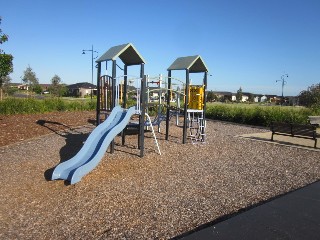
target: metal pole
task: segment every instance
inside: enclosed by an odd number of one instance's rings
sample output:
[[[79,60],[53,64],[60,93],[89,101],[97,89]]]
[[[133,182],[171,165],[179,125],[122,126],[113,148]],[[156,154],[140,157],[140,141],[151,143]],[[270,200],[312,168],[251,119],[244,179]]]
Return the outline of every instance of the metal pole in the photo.
[[[141,80],[141,93],[140,91],[141,97],[140,96],[141,102],[141,110],[139,122],[139,141],[140,153],[140,157],[143,157],[144,155],[144,123],[145,119],[146,101],[145,95],[146,87],[146,82],[147,80],[145,75]]]
[[[284,74],[281,76],[281,80],[276,80],[276,82],[281,81],[282,83],[282,94],[281,99],[282,97],[281,102],[281,107],[283,105],[284,99],[284,93],[283,95],[284,90],[284,86],[286,82],[284,79],[284,77],[288,77],[288,74]]]
[[[92,57],[91,55],[92,65],[92,84],[93,86],[93,59],[94,61],[93,54],[93,44],[92,46],[92,51],[91,49]],[[93,91],[92,93],[93,89],[92,91],[92,86],[91,87],[91,102],[93,97]]]
[[[183,134],[183,139],[182,143],[184,144],[186,143],[187,133],[187,112],[188,108],[189,94],[189,69],[186,69],[186,80],[185,95],[184,112],[184,117]]]
[[[100,103],[101,105],[100,100],[100,86],[101,88],[100,84],[101,68],[101,62],[98,63],[97,74],[97,96],[96,113],[96,125],[99,125],[100,123]]]
[[[170,93],[171,85],[171,70],[168,70],[168,81],[167,88],[168,86],[167,95],[167,105],[166,122],[166,135],[165,140],[168,140],[169,136],[169,126],[170,118],[169,120],[170,112],[170,97],[171,91]]]

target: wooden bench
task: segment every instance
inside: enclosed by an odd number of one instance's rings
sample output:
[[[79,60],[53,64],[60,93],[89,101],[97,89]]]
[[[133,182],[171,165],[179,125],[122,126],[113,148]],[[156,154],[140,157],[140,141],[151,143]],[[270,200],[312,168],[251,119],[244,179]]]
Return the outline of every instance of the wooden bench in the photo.
[[[310,124],[310,125],[295,124],[276,122],[272,122],[271,127],[272,134],[271,139],[272,142],[274,134],[288,136],[300,138],[311,139],[315,141],[314,148],[316,148],[317,143],[317,139],[316,126]]]
[[[318,127],[320,124],[320,116],[311,116],[307,117],[309,118],[309,123],[312,125],[314,125]]]

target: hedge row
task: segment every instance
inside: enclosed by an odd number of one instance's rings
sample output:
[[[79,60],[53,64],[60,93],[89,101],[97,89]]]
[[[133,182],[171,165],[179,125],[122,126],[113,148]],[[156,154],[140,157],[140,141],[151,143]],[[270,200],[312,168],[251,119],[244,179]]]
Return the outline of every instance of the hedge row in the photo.
[[[306,124],[308,121],[308,116],[316,115],[320,115],[320,109],[313,109],[298,107],[292,107],[270,106],[258,106],[230,105],[226,104],[220,105],[215,105],[209,104],[207,107],[206,116],[207,118],[232,122],[252,125],[263,126],[270,126],[273,121],[293,123],[302,124]]]
[[[20,98],[8,98],[0,101],[0,114],[4,114],[8,115],[13,114],[24,114],[41,113],[57,111],[76,111],[91,110],[95,110],[96,105],[96,101],[68,101],[58,98],[37,99],[31,98],[24,99]]]

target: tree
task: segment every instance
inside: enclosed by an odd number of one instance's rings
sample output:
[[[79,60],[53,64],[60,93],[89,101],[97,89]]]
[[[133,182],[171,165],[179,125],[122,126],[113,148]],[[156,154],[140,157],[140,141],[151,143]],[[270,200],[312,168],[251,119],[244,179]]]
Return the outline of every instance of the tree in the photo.
[[[5,90],[6,93],[7,91],[10,87],[11,80],[12,80],[10,76],[5,76],[7,77],[3,77],[2,80],[3,80],[2,82],[3,86],[2,84],[3,90]]]
[[[308,107],[320,107],[320,83],[308,87],[308,89],[301,92],[300,93],[298,97],[299,99],[299,104]]]
[[[13,72],[13,66],[12,62],[13,60],[13,56],[10,54],[6,54],[1,48],[0,50],[0,100],[2,100],[2,94],[3,84],[4,82],[7,78],[9,74]],[[2,44],[7,41],[8,41],[8,35],[2,33],[1,27],[0,30],[0,44]],[[0,16],[0,24],[1,26],[1,21],[2,19]]]
[[[36,85],[39,85],[39,82],[37,77],[36,76],[35,71],[34,73],[32,69],[29,65],[24,72],[24,76],[22,77],[22,81],[29,86],[29,87],[32,91],[33,89]]]
[[[61,87],[60,82],[61,84],[61,79],[58,75],[54,75],[54,76],[51,80],[51,93],[56,96],[60,96],[60,89]]]
[[[36,84],[32,86],[32,91],[36,93],[37,94],[41,94],[42,92],[42,87],[38,84]]]
[[[237,102],[241,102],[242,101],[242,97],[243,93],[242,92],[242,88],[240,87],[236,94],[236,98]]]
[[[207,94],[207,102],[213,102],[217,101],[218,98],[216,94],[213,93],[213,91],[209,91]]]
[[[248,96],[248,102],[251,102],[249,103],[254,102],[254,95],[251,93],[249,93]]]

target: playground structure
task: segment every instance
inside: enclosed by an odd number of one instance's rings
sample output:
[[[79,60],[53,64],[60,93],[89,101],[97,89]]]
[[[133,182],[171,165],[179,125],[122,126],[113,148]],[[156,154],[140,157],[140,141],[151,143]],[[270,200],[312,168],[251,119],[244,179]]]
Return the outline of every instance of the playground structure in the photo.
[[[176,114],[176,124],[179,125],[179,115],[183,112],[183,136],[182,143],[185,144],[188,136],[193,143],[198,141],[205,142],[205,120],[206,98],[205,93],[207,82],[207,69],[203,61],[199,55],[195,56],[184,57],[176,59],[168,69],[168,77],[164,78],[160,75],[154,79],[144,74],[144,67],[145,61],[132,44],[128,43],[111,48],[100,57],[97,61],[97,94],[96,119],[97,127],[94,129],[81,149],[74,157],[57,165],[52,174],[52,180],[57,179],[63,179],[67,180],[72,184],[79,182],[81,178],[95,168],[104,155],[110,145],[110,152],[114,153],[114,138],[121,132],[123,145],[125,141],[125,133],[128,126],[135,127],[138,131],[138,147],[140,150],[140,157],[144,157],[144,135],[145,127],[151,127],[155,143],[158,149],[159,154],[161,155],[160,149],[154,132],[153,125],[158,125],[158,131],[162,121],[166,121],[166,135],[165,139],[169,140],[169,122],[172,115]],[[148,114],[148,107],[150,103],[150,92],[157,91],[158,97],[158,113],[156,118],[152,122]],[[173,89],[175,78],[171,77],[172,70],[186,70],[186,82],[178,81],[182,84]],[[203,84],[199,86],[190,86],[189,73],[204,73]],[[128,66],[140,65],[140,77],[128,78]],[[106,70],[108,69],[108,61],[112,61],[112,75],[102,75],[102,63],[105,62]],[[130,91],[135,91],[136,102],[129,107],[128,94]],[[130,120],[133,115],[139,115],[139,123],[130,123]],[[117,77],[116,70],[118,66],[125,74],[121,77]],[[121,59],[124,65],[123,70],[119,67],[116,61],[117,57]],[[180,97],[183,96],[184,108],[180,110]],[[151,89],[149,84],[157,84],[157,88]],[[104,116],[105,121],[101,123],[101,116]],[[131,85],[132,90],[129,90],[129,86],[128,81]],[[187,137],[187,129],[189,129],[189,134]],[[173,101],[175,106],[170,105]]]
[[[140,155],[143,156],[143,140],[145,121],[145,114],[148,113],[148,107],[150,104],[150,92],[154,92],[158,91],[158,115],[157,122],[159,128],[159,122],[165,120],[166,124],[166,140],[169,140],[169,124],[170,118],[175,112],[178,125],[178,115],[183,114],[183,133],[182,142],[184,145],[189,137],[192,142],[200,141],[205,143],[205,123],[206,97],[205,93],[207,85],[207,76],[208,70],[200,55],[177,58],[168,68],[168,76],[164,77],[160,75],[156,77],[150,77],[144,74],[144,66],[146,62],[141,55],[131,43],[121,45],[112,47],[97,60],[97,83],[98,87],[97,106],[97,124],[100,124],[101,116],[105,115],[113,109],[116,105],[120,105],[124,108],[128,108],[128,92],[130,92],[130,87],[136,91],[136,112],[139,116],[139,147],[141,151]],[[204,73],[202,85],[196,86],[190,85],[190,74],[194,73]],[[128,74],[128,66],[140,65],[140,77],[130,77]],[[172,77],[172,71],[183,70],[186,72],[185,82]],[[106,69],[108,69],[108,61],[112,62],[111,76],[107,75],[102,75],[101,70],[102,63],[106,61]],[[117,61],[118,57],[124,64],[122,77],[117,77],[116,70],[118,66]],[[184,108],[180,108],[180,97],[183,96]],[[174,86],[174,81],[180,82],[180,86]],[[114,145],[111,143],[111,152],[114,152]],[[158,86],[155,88],[149,88],[153,84]],[[175,107],[172,103],[175,97]],[[136,86],[129,85],[130,81]]]

